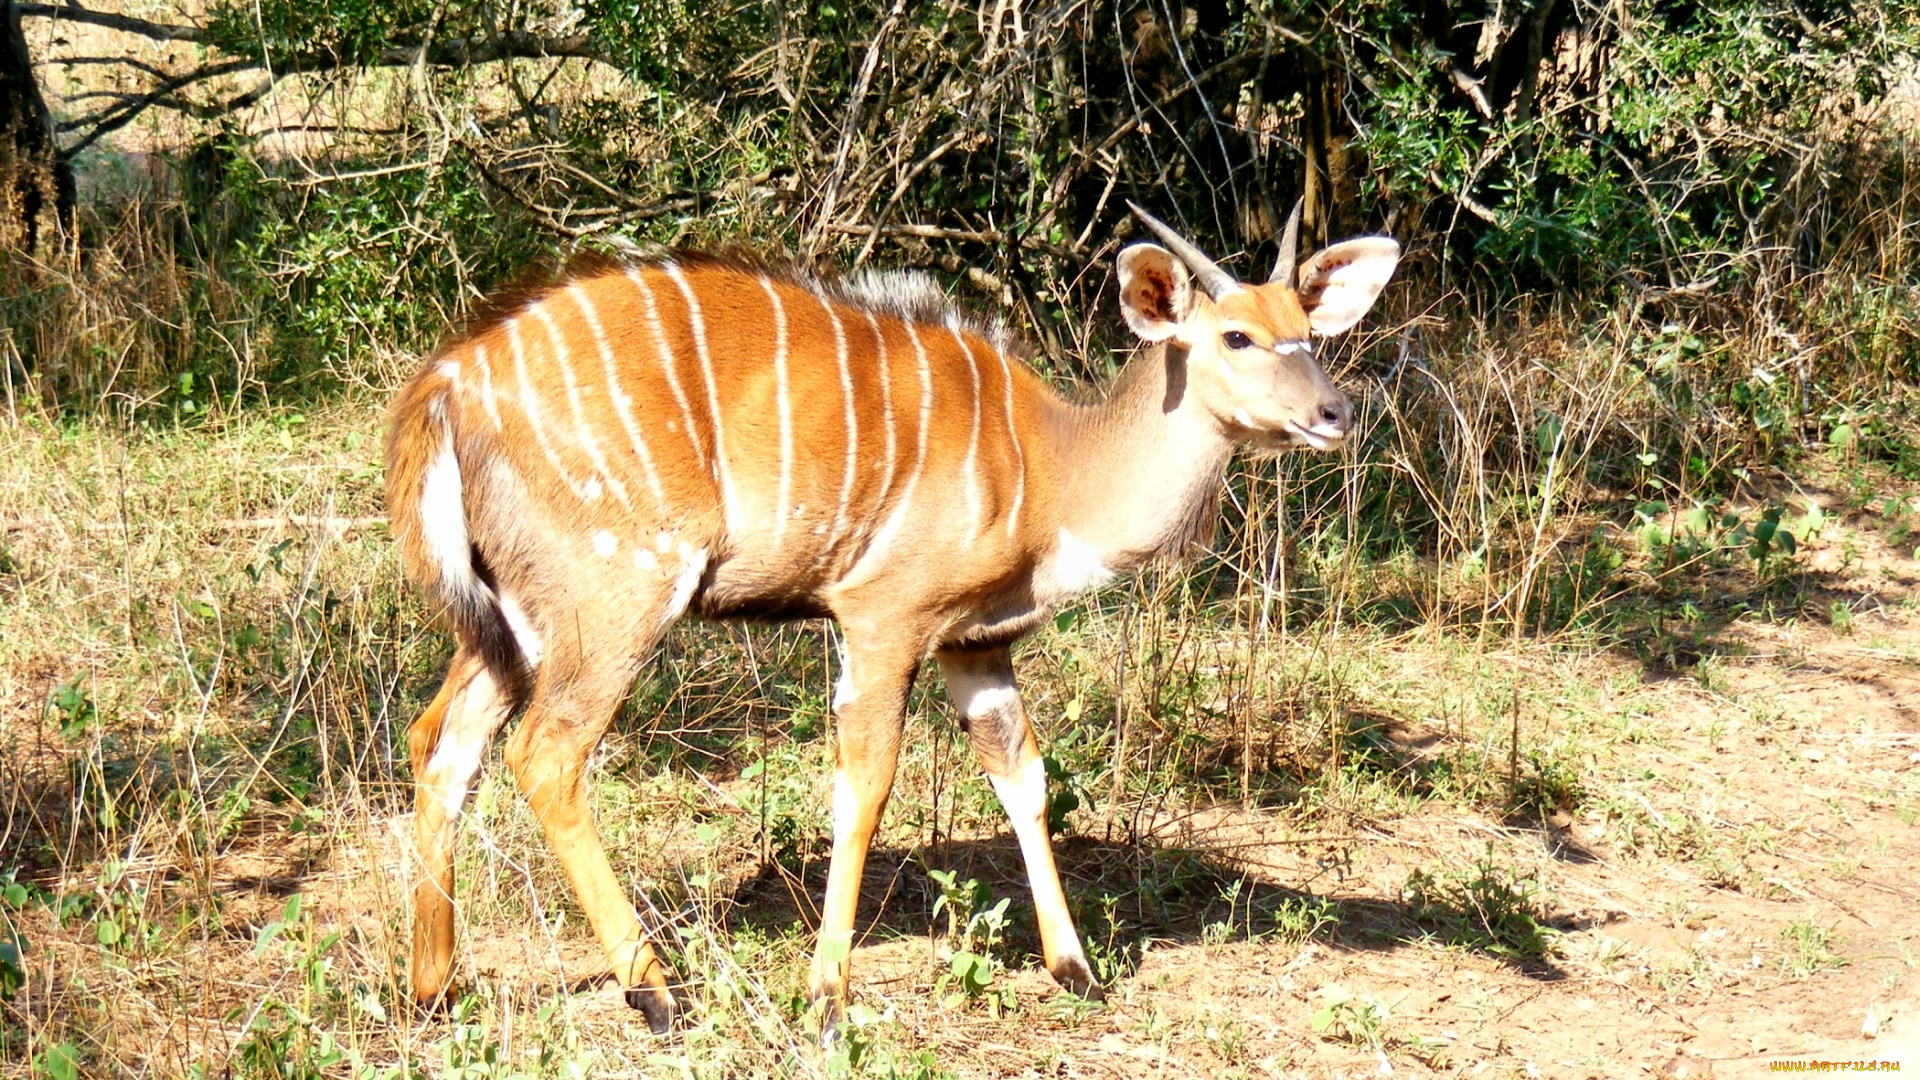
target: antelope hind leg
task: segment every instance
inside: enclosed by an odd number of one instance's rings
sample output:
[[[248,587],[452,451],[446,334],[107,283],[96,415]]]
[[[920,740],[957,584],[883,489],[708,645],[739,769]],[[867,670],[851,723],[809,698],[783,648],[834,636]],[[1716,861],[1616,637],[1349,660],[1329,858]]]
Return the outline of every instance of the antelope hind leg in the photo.
[[[408,744],[415,785],[414,840],[422,874],[415,885],[411,980],[415,1002],[427,1007],[443,1000],[451,981],[454,938],[453,851],[461,811],[490,740],[509,711],[509,702],[476,654],[463,647],[457,651],[439,693],[408,729]]]

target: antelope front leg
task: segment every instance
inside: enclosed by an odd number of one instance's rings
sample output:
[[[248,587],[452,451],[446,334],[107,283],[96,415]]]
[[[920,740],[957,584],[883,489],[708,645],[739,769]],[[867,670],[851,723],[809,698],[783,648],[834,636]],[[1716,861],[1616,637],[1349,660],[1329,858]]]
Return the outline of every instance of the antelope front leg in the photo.
[[[811,969],[809,989],[811,999],[822,1004],[822,1041],[831,1038],[846,1005],[854,924],[864,864],[894,779],[906,702],[920,654],[918,648],[875,651],[849,639],[841,679],[833,701],[837,740],[837,759],[832,798],[833,844],[818,941]]]
[[[1103,1000],[1104,994],[1093,974],[1070,916],[1051,849],[1046,823],[1047,801],[1045,770],[1031,726],[1021,706],[1008,647],[975,650],[943,649],[936,654],[950,693],[961,712],[970,741],[1007,812],[1027,866],[1046,966],[1061,986],[1089,1000]]]

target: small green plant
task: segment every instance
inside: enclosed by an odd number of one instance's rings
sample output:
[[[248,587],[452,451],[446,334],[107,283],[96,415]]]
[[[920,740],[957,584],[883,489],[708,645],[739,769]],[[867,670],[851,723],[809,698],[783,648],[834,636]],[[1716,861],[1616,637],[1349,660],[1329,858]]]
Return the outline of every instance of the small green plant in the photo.
[[[1837,599],[1831,602],[1829,610],[1830,624],[1836,632],[1845,635],[1851,635],[1853,623],[1851,607],[1846,600]]]
[[[937,980],[937,992],[943,994],[950,1005],[981,1000],[995,1017],[1015,1003],[1011,987],[994,988],[994,979],[1001,963],[996,953],[1007,922],[1006,914],[1011,898],[1002,898],[994,903],[990,890],[975,878],[957,884],[957,871],[929,870],[929,875],[940,886],[941,894],[935,901],[933,912],[936,918],[944,910],[948,917],[948,941],[953,950],[948,971]]]
[[[1836,969],[1846,965],[1847,961],[1829,948],[1835,941],[1833,930],[1808,920],[1793,920],[1782,928],[1779,935],[1783,948],[1780,964],[1782,972],[1794,978],[1806,978],[1824,971]]]
[[[98,723],[98,710],[82,686],[80,680],[76,678],[55,690],[49,701],[50,708],[57,714],[59,726],[62,736],[70,741],[81,738]]]
[[[1388,1005],[1369,995],[1356,995],[1339,984],[1331,984],[1318,991],[1324,1006],[1311,1018],[1312,1030],[1327,1041],[1340,1041],[1377,1052],[1383,1050],[1386,1038],[1385,1028],[1391,1015]]]
[[[34,1058],[32,1075],[46,1077],[50,1080],[78,1080],[82,1075],[81,1069],[84,1059],[78,1047],[71,1043],[62,1042],[49,1045],[43,1052]]]
[[[348,1061],[349,1053],[338,1045],[332,1033],[324,1025],[343,1014],[348,1000],[347,988],[335,977],[333,959],[328,955],[342,938],[339,931],[316,937],[310,916],[304,913],[301,894],[290,897],[280,918],[261,928],[254,951],[258,957],[275,948],[301,972],[303,992],[293,1001],[269,995],[253,1013],[246,1035],[237,1048],[241,1075],[272,1080],[318,1080]]]
[[[1471,868],[1435,876],[1417,868],[1409,877],[1402,892],[1422,923],[1436,927],[1445,941],[1511,960],[1542,958],[1554,949],[1560,933],[1543,922],[1547,887],[1539,878],[1528,878],[1496,863],[1491,847]]]
[[[891,1012],[881,1014],[860,1003],[851,1003],[822,1062],[824,1074],[831,1080],[850,1080],[857,1077],[876,1077],[888,1080],[947,1080],[955,1074],[940,1066],[938,1055],[931,1049],[904,1051],[889,1046],[884,1036],[892,1021]]]

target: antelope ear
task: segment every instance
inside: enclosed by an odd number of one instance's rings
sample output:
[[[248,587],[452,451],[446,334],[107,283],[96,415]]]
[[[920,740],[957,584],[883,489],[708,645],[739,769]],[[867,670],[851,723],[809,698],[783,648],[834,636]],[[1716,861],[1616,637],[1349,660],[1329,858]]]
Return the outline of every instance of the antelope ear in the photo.
[[[1146,342],[1160,342],[1175,336],[1191,310],[1192,294],[1189,271],[1183,263],[1166,249],[1152,243],[1137,243],[1124,249],[1117,260],[1122,313],[1131,329]]]
[[[1329,336],[1341,333],[1359,321],[1372,306],[1399,262],[1401,250],[1397,242],[1386,236],[1365,236],[1338,243],[1316,253],[1300,270],[1297,295],[1316,335]]]

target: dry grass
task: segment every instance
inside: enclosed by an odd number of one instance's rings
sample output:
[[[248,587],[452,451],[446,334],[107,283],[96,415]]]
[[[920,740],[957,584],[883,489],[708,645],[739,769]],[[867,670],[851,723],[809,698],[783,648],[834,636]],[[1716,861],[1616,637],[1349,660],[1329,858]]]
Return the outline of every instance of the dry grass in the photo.
[[[501,1075],[805,1072],[995,1075],[1065,1067],[1077,1075],[1334,1073],[1374,1059],[1439,1070],[1564,1059],[1561,1074],[1624,1075],[1653,1047],[1638,1032],[1669,1024],[1671,1047],[1730,1059],[1762,1054],[1748,1023],[1714,1020],[1727,1000],[1772,1011],[1778,1048],[1827,1046],[1836,1026],[1792,1008],[1810,985],[1843,997],[1856,1032],[1867,1007],[1909,1009],[1912,946],[1898,912],[1914,865],[1916,647],[1907,510],[1849,495],[1845,461],[1825,466],[1827,522],[1784,577],[1757,578],[1743,554],[1707,551],[1673,570],[1614,529],[1624,571],[1541,628],[1500,606],[1562,588],[1593,512],[1528,533],[1538,506],[1493,521],[1505,561],[1463,575],[1460,549],[1400,553],[1351,541],[1371,519],[1364,498],[1411,475],[1408,457],[1261,467],[1235,487],[1252,523],[1214,558],[1106,593],[1023,651],[1022,669],[1050,753],[1069,768],[1082,801],[1060,846],[1083,927],[1117,992],[1109,1010],[1071,1007],[1031,961],[1018,858],[933,686],[915,699],[914,739],[868,884],[853,1061],[808,1056],[800,982],[823,865],[826,677],[822,628],[687,628],[649,673],[598,764],[599,814],[619,869],[653,903],[695,1007],[682,1043],[656,1043],[596,978],[598,959],[524,805],[497,764],[483,779],[460,864],[470,986],[454,1021],[409,1019],[395,985],[404,941],[406,778],[395,735],[432,686],[446,648],[401,587],[378,516],[377,399],[347,397],[297,413],[242,410],[175,427],[130,429],[21,414],[2,427],[5,608],[0,611],[0,841],[21,902],[0,906],[8,931],[25,939],[27,984],[6,1010],[7,1076],[70,1048],[84,1073],[306,1075],[489,1068]],[[944,1003],[934,867],[1017,899],[996,982],[1007,1000]],[[1594,620],[1636,606],[1699,607],[1693,621]],[[1517,367],[1461,413],[1484,417],[1533,369]],[[1613,1014],[1589,1041],[1565,1036],[1567,1010]],[[1474,490],[1469,470],[1430,477],[1433,491]],[[1839,601],[1849,636],[1828,628]]]

